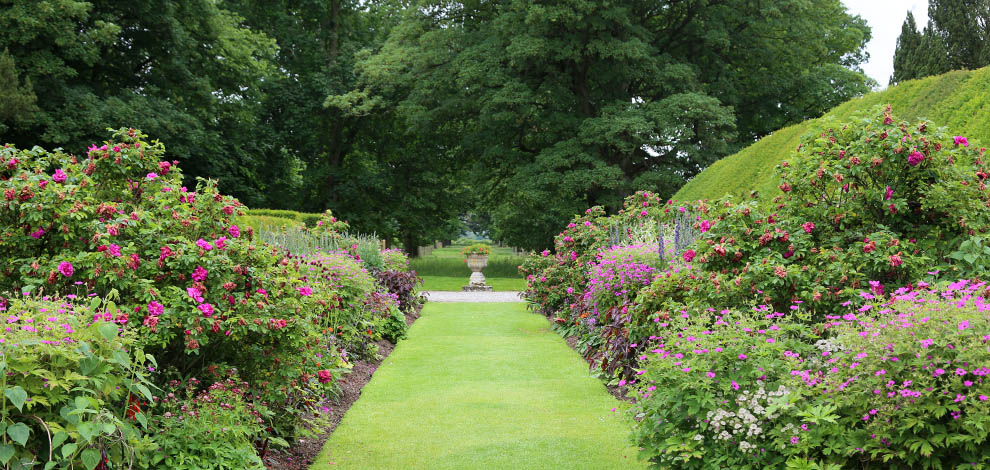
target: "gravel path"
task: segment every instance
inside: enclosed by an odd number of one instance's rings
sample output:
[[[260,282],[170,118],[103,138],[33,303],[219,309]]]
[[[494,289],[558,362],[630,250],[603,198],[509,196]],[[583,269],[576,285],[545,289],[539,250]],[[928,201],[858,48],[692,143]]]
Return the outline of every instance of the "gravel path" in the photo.
[[[425,291],[424,293],[429,302],[523,302],[519,292],[515,291],[491,292],[474,292],[452,291]]]

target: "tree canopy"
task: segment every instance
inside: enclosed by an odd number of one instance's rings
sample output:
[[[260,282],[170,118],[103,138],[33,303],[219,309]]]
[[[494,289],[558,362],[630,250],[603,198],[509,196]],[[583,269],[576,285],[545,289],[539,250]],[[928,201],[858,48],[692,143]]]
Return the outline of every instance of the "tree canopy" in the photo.
[[[558,224],[577,210],[597,204],[618,208],[624,196],[640,188],[668,196],[708,164],[787,124],[813,117],[874,85],[859,70],[871,32],[862,19],[848,13],[839,0],[630,0],[626,1],[558,0],[447,1],[443,0],[155,0],[127,3],[104,0],[13,0],[0,9],[0,140],[22,146],[36,144],[81,153],[109,128],[135,127],[162,141],[183,163],[191,186],[199,176],[218,180],[221,190],[252,206],[317,211],[329,208],[358,230],[400,240],[409,248],[435,238],[453,238],[469,213],[486,223],[495,238],[524,248],[544,248]]]
[[[894,71],[889,84],[894,84],[913,79],[940,74],[953,70],[973,70],[990,65],[990,0],[929,0],[928,12],[929,20],[924,29],[919,31],[913,14],[908,12],[898,40],[894,58]]]
[[[858,68],[871,32],[862,19],[849,14],[838,0],[758,2],[749,0],[635,1],[620,2],[511,0],[502,2],[424,1],[407,10],[381,49],[357,62],[361,87],[330,101],[352,108],[396,108],[411,133],[442,144],[473,168],[473,181],[481,206],[492,214],[495,236],[520,247],[539,248],[547,245],[560,220],[589,205],[619,206],[623,197],[640,188],[670,195],[689,178],[716,159],[786,124],[817,116],[838,103],[869,90],[872,83]]]

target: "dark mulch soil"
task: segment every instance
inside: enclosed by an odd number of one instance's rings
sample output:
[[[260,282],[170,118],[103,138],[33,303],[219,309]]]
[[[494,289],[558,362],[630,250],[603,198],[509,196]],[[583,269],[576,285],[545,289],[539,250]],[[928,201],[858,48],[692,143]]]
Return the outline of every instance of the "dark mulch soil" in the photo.
[[[380,365],[391,353],[396,345],[386,340],[381,340],[375,343],[378,347],[378,356],[382,359],[373,361],[357,361],[350,372],[340,380],[341,392],[337,398],[325,402],[323,406],[330,409],[330,423],[324,434],[311,438],[301,438],[296,440],[289,449],[281,450],[270,450],[263,460],[269,470],[307,470],[321,451],[325,443],[350,407],[360,397],[363,387],[370,381],[372,376]],[[406,323],[411,326],[420,316],[421,307],[414,312],[406,315]]]

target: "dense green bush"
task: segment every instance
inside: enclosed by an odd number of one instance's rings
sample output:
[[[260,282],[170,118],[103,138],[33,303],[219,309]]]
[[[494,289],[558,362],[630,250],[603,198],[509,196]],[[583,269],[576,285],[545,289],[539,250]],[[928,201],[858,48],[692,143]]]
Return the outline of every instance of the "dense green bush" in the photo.
[[[990,386],[983,378],[990,373],[986,334],[988,323],[987,285],[965,281],[946,285],[944,290],[901,290],[888,298],[865,293],[861,302],[847,303],[845,313],[831,317],[820,328],[810,329],[788,319],[802,312],[800,303],[785,313],[774,313],[765,305],[746,311],[693,311],[671,318],[649,346],[650,351],[635,385],[638,399],[636,441],[652,458],[655,468],[701,469],[828,468],[977,468],[990,462],[990,437],[987,433]]]
[[[115,354],[90,360],[76,356],[85,352],[62,348],[51,351],[72,359],[47,361],[34,374],[50,379],[93,371],[97,360],[114,361],[105,367],[117,371],[156,357],[158,364],[149,379],[162,388],[167,381],[199,379],[197,392],[182,405],[194,412],[217,413],[233,420],[247,416],[235,410],[258,410],[263,423],[240,422],[244,427],[227,434],[231,439],[166,443],[163,439],[177,439],[186,431],[156,433],[153,448],[178,446],[170,460],[141,460],[139,466],[195,467],[207,461],[238,467],[257,464],[256,455],[235,456],[252,449],[262,428],[269,442],[284,443],[302,416],[335,392],[341,374],[355,357],[367,357],[375,353],[374,342],[384,336],[400,338],[405,327],[397,308],[372,306],[377,284],[361,262],[345,252],[295,254],[287,247],[258,243],[252,229],[239,227],[233,220],[244,213],[242,204],[219,193],[213,181],[201,181],[194,192],[181,185],[182,175],[175,162],[165,161],[163,147],[133,130],[119,130],[103,146],[92,146],[83,159],[60,151],[0,149],[0,253],[0,296],[20,298],[22,292],[53,294],[69,300],[91,294],[102,298],[113,293],[117,304],[104,308],[103,319],[121,329],[133,359]],[[86,430],[84,440],[71,452],[62,451],[68,464],[82,459],[88,470],[95,451],[113,466],[130,465],[142,443],[138,432],[120,427],[129,418],[118,413],[104,415],[106,439],[98,440]],[[127,370],[102,384],[119,383],[119,392],[93,390],[90,406],[140,410],[141,404],[126,395],[138,388],[145,400],[160,396],[154,387],[126,382],[140,376]],[[228,378],[210,372],[234,369],[243,385],[229,398],[232,409],[215,409],[199,393]],[[35,429],[17,451],[17,459],[46,456],[46,437]],[[216,431],[206,419],[171,423],[167,429],[189,429],[197,439]],[[49,429],[72,426],[76,417],[56,413],[46,423]],[[317,230],[332,237],[343,224],[330,221]],[[133,413],[133,419],[153,426],[161,416]],[[5,360],[30,360],[23,347]],[[221,454],[246,459],[225,461]],[[4,405],[5,423],[13,416]],[[96,331],[109,340],[109,329]],[[82,332],[90,323],[71,327]]]
[[[985,150],[928,122],[909,123],[896,120],[889,109],[878,108],[875,114],[847,123],[831,123],[804,141],[798,151],[778,168],[778,191],[771,199],[704,201],[681,205],[644,192],[631,196],[618,214],[593,220],[576,219],[556,240],[556,253],[531,257],[524,265],[528,281],[526,295],[533,307],[552,317],[563,335],[577,335],[590,363],[616,385],[634,389],[637,443],[656,468],[968,468],[987,464],[988,436],[983,416],[990,395],[983,381],[990,360],[985,333],[988,290],[983,282],[960,281],[937,291],[927,289],[933,278],[981,277],[990,219]]]
[[[384,270],[405,271],[410,271],[410,261],[408,256],[402,249],[385,249],[381,253]]]
[[[158,447],[147,433],[150,416],[129,409],[130,403],[153,401],[153,386],[148,377],[158,364],[137,345],[136,331],[121,328],[128,320],[128,314],[119,310],[114,302],[97,297],[77,299],[19,296],[0,300],[0,313],[4,318],[0,340],[0,447],[0,465],[14,469],[27,469],[50,462],[53,468],[91,468],[106,459],[126,465],[150,461]]]

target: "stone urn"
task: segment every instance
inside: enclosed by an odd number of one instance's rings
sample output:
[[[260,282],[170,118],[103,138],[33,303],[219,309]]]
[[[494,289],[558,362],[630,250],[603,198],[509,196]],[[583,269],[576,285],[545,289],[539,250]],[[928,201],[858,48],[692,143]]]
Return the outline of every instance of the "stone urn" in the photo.
[[[486,285],[484,276],[482,272],[483,268],[487,266],[488,255],[470,254],[467,257],[467,266],[472,272],[469,282],[469,285],[464,287],[463,290],[468,291],[478,291],[482,290],[487,291],[493,290],[491,286]]]

